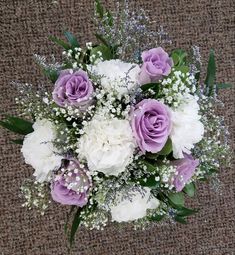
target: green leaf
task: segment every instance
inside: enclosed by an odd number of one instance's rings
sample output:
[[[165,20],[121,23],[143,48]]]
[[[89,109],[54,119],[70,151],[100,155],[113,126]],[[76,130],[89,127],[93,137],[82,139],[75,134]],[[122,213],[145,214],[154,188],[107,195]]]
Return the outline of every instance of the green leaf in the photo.
[[[205,82],[206,86],[206,89],[209,96],[211,96],[213,94],[215,82],[216,76],[216,66],[215,62],[214,51],[211,49],[210,51],[208,64],[207,69],[207,73]]]
[[[234,86],[232,84],[224,83],[220,83],[216,84],[216,86],[217,90],[222,89],[226,89],[231,88]]]
[[[49,36],[49,39],[53,42],[60,46],[62,46],[65,50],[69,50],[71,48],[69,44],[68,44],[62,40],[58,38],[53,36]]]
[[[200,74],[200,72],[198,72],[195,74],[195,78],[197,82],[197,88],[199,86]]]
[[[174,217],[175,221],[176,221],[183,224],[187,224],[187,222],[184,218],[179,216],[176,216]]]
[[[144,92],[150,89],[156,92],[157,95],[159,91],[159,84],[157,83],[147,83],[149,84],[145,84],[141,86],[142,91],[144,91]]]
[[[80,212],[81,212],[81,208],[78,208],[76,213],[75,214],[72,224],[71,229],[70,235],[69,237],[70,247],[72,247],[73,241],[74,243],[75,235],[76,233],[81,221]]]
[[[114,22],[113,22],[114,20],[112,15],[110,11],[109,10],[105,10],[100,1],[99,0],[95,0],[95,8],[96,14],[100,20],[100,22],[101,22],[103,26],[108,26],[112,27]]]
[[[48,69],[43,69],[43,71],[44,75],[46,75],[54,84],[58,78],[59,74],[56,70]]]
[[[161,151],[157,153],[160,155],[165,155],[163,156],[168,155],[172,152],[172,142],[170,138],[169,137],[165,145]]]
[[[141,162],[140,160],[141,164],[147,167],[147,171],[150,172],[155,172],[156,170],[156,168],[153,164],[146,160],[141,160]]]
[[[12,143],[20,145],[23,145],[23,139],[14,139],[16,140],[11,140]]]
[[[7,119],[4,121],[0,121],[0,126],[1,126],[11,131],[22,135],[26,135],[32,132],[33,132],[32,123],[23,119],[16,117],[11,116],[7,116]]]
[[[189,197],[193,197],[195,195],[196,189],[195,184],[192,182],[186,185],[185,186],[183,190]]]
[[[183,206],[184,204],[184,194],[181,192],[177,192],[179,193],[171,193],[168,197],[170,200],[172,202],[176,205]]]
[[[65,32],[64,33],[64,34],[66,38],[70,44],[73,49],[80,46],[75,36],[71,33],[67,31]]]
[[[110,44],[102,37],[103,36],[99,34],[95,34],[96,38],[101,42],[108,47],[110,47]]]
[[[184,207],[181,207],[177,209],[177,216],[183,217],[192,215],[198,212],[198,210],[196,209],[192,209]]]
[[[158,222],[162,220],[165,216],[166,215],[155,215],[147,218],[149,219],[147,220]]]
[[[156,153],[146,152],[145,157],[149,159],[158,159],[156,158],[160,155]]]
[[[210,176],[214,174],[214,173],[218,173],[218,169],[216,169],[212,168],[208,170],[207,174]]]
[[[104,9],[102,5],[99,0],[95,0],[96,12],[99,16],[100,19],[103,19],[104,13]]]
[[[185,51],[181,49],[177,49],[173,51],[172,51],[171,56],[172,60],[173,58],[174,66],[185,66],[186,62],[187,55],[186,51]]]
[[[113,18],[112,14],[108,11],[107,12],[108,24],[111,28],[113,25]]]
[[[104,45],[100,45],[96,47],[95,47],[92,49],[90,54],[91,56],[93,55],[97,58],[93,59],[94,63],[96,59],[101,57],[99,55],[98,52],[101,52],[102,53],[102,57],[104,60],[108,60],[112,59],[112,54],[109,47],[108,47]]]
[[[157,182],[155,179],[155,176],[150,176],[150,177],[139,180],[137,181],[139,181],[141,186],[146,187],[150,187],[148,188],[154,189],[160,186],[158,185],[160,184],[158,180]]]
[[[66,222],[64,228],[65,233],[67,236],[68,225],[69,219],[72,213],[76,207],[75,205],[72,205],[70,210],[68,214],[67,212],[67,217]]]
[[[179,66],[175,67],[176,72],[177,71],[181,71],[183,73],[187,73],[191,70],[190,69],[188,66],[182,65],[184,66]]]
[[[111,52],[114,59],[118,57],[117,54],[117,52],[118,48],[122,45],[119,44],[117,45],[110,46]]]

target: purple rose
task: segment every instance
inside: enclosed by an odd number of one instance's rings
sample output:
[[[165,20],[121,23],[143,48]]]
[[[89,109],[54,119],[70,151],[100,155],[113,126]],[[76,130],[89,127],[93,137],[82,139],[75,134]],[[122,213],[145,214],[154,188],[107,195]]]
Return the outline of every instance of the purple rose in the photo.
[[[170,114],[167,107],[162,103],[154,99],[145,99],[138,103],[135,107],[134,111],[132,113],[132,117],[131,124],[134,136],[140,149],[144,154],[147,150],[149,152],[156,153],[160,151],[164,146],[168,138],[170,132],[171,126]]]
[[[55,84],[54,90],[53,93],[53,98],[56,103],[60,106],[64,107],[65,106],[74,106],[79,108],[82,110],[84,110],[91,104],[92,100],[92,96],[94,89],[91,81],[90,81],[86,72],[80,69],[80,70],[74,72],[71,70],[62,70]]]
[[[184,158],[182,159],[172,161],[173,166],[175,166],[177,171],[177,176],[176,174],[173,181],[173,185],[175,186],[177,192],[180,192],[191,178],[194,174],[196,168],[199,164],[199,160],[197,158],[196,160],[191,156],[193,155],[185,154],[184,153]]]
[[[166,52],[160,47],[156,48],[154,48],[149,50],[142,53],[142,57],[143,65],[142,65],[140,74],[139,79],[141,84],[146,84],[148,83],[155,82],[161,79],[165,76],[169,75],[171,71],[171,67],[173,66],[173,62],[172,60]]]
[[[80,167],[78,161],[74,160],[65,160],[65,164],[61,170],[61,174],[56,177],[51,186],[51,193],[53,200],[64,205],[75,205],[81,207],[87,204],[89,195],[89,191],[91,187],[91,178],[87,170]]]

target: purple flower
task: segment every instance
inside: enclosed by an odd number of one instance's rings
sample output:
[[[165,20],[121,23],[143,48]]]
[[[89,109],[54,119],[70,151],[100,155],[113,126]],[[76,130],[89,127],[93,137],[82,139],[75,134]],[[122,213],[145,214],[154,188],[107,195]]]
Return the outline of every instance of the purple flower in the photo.
[[[167,107],[162,103],[154,99],[143,99],[140,103],[136,105],[134,110],[131,115],[132,115],[131,125],[132,127],[133,133],[138,145],[143,153],[148,152],[156,153],[160,151],[164,146],[168,138],[170,132],[171,126],[170,114]]]
[[[194,174],[196,168],[199,164],[199,160],[197,158],[196,160],[191,156],[193,155],[185,154],[184,153],[184,157],[185,158],[173,161],[172,162],[173,166],[175,166],[177,171],[177,176],[176,174],[173,181],[173,185],[175,186],[177,192],[180,192],[191,178]]]
[[[73,106],[78,107],[82,110],[84,110],[91,104],[92,100],[92,96],[94,89],[91,81],[90,81],[86,72],[80,69],[80,70],[74,72],[70,70],[62,70],[55,84],[54,90],[53,93],[53,98],[56,103],[60,106],[64,107],[65,106]]]
[[[153,82],[155,82],[161,79],[165,76],[169,75],[171,71],[171,67],[173,66],[173,62],[172,60],[166,52],[160,47],[156,48],[154,48],[147,51],[144,51],[142,54],[143,65],[142,65],[140,74],[139,79],[141,84],[145,84]]]
[[[71,160],[65,160],[65,164],[61,170],[62,173],[56,177],[51,186],[51,193],[53,200],[64,205],[75,205],[81,207],[87,204],[89,195],[89,191],[91,187],[91,179],[86,170],[80,167],[78,161],[69,159]]]

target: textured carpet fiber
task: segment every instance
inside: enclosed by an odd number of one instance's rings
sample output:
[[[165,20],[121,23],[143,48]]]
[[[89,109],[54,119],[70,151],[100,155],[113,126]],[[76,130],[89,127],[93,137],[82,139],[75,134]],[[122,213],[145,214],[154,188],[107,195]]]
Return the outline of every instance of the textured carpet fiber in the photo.
[[[132,227],[128,226],[118,229],[110,225],[102,232],[81,230],[77,233],[76,244],[71,254],[86,255],[180,255],[196,254],[213,255],[235,254],[235,175],[232,167],[227,169],[222,169],[220,174],[221,188],[217,193],[208,184],[200,184],[196,198],[189,205],[201,208],[200,213],[190,218],[190,225],[161,225],[145,231],[133,231]],[[77,35],[80,42],[91,41],[92,37],[93,26],[91,20],[93,12],[93,4],[91,0],[0,0],[0,104],[1,112],[16,113],[16,107],[14,100],[16,93],[9,82],[16,80],[38,84],[48,84],[34,63],[32,55],[36,53],[47,56],[54,53],[59,57],[59,49],[47,40],[49,34],[61,36],[64,29],[68,29]],[[21,207],[22,200],[19,196],[19,189],[23,180],[32,174],[32,169],[24,164],[19,148],[8,141],[12,135],[1,129],[0,138],[0,242],[0,255],[63,255],[67,254],[66,243],[63,233],[63,226],[66,214],[69,208],[53,204],[43,218],[34,211],[28,211]],[[199,46],[203,57],[207,59],[210,47],[215,49],[218,66],[218,80],[233,83],[235,78],[234,67],[235,59],[234,54],[235,42],[234,33],[235,29],[234,20],[235,7],[234,0],[177,0],[173,1],[157,0],[132,0],[132,4],[137,10],[142,7],[150,12],[151,19],[158,25],[163,25],[170,34],[173,42],[172,47],[180,47],[188,49],[192,44]],[[225,103],[224,113],[231,132],[231,145],[235,134],[231,131],[234,127],[234,91],[221,91],[220,97]],[[106,1],[106,5],[113,5]]]

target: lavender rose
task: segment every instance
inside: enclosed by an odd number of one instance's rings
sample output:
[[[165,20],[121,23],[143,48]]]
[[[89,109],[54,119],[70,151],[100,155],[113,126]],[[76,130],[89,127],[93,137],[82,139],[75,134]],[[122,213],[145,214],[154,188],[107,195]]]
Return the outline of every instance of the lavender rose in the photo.
[[[185,154],[183,159],[176,160],[172,162],[173,166],[175,166],[177,171],[177,175],[174,177],[173,184],[175,187],[177,192],[180,192],[191,178],[193,175],[197,166],[199,165],[199,161],[197,158],[196,160],[191,156],[193,155]]]
[[[91,178],[87,170],[80,167],[78,161],[74,160],[65,160],[65,164],[61,170],[61,174],[57,176],[51,186],[51,193],[53,200],[64,205],[75,205],[81,207],[87,204],[88,200],[89,192],[91,185]]]
[[[153,82],[155,82],[161,79],[165,76],[169,75],[171,71],[171,67],[173,66],[173,62],[172,60],[166,52],[160,47],[156,48],[154,48],[147,51],[144,51],[142,54],[143,65],[142,65],[140,74],[139,79],[141,84],[145,84]]]
[[[132,118],[131,123],[133,133],[139,147],[143,153],[148,152],[156,153],[160,151],[164,146],[168,138],[170,132],[171,126],[170,114],[167,107],[162,103],[154,99],[143,99],[140,103],[136,105],[131,117]]]
[[[74,72],[71,70],[62,70],[55,84],[54,90],[53,93],[53,98],[54,100],[58,105],[63,107],[67,105],[68,106],[74,106],[79,108],[82,110],[84,110],[91,104],[92,100],[92,95],[94,90],[91,81],[90,81],[86,72],[80,69],[80,70]]]

